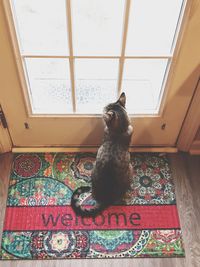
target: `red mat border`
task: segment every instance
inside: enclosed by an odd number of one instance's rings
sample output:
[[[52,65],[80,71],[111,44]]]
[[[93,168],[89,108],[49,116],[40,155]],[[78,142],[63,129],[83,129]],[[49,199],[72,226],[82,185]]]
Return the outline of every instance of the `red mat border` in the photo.
[[[7,207],[4,226],[4,231],[44,231],[49,230],[53,231],[62,230],[138,230],[169,229],[180,229],[180,224],[176,205],[136,205],[131,206],[111,206],[95,218],[85,218],[77,217],[71,207],[72,206],[36,206],[32,207],[28,206]]]

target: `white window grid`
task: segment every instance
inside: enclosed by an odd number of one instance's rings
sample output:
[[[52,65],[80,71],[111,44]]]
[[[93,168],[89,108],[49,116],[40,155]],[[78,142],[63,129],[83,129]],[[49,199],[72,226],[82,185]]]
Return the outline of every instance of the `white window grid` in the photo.
[[[20,54],[22,65],[25,66],[25,60],[29,58],[63,58],[69,60],[70,73],[71,87],[72,100],[73,112],[75,115],[77,110],[76,105],[76,101],[75,78],[75,59],[115,59],[119,60],[118,80],[117,85],[117,91],[119,96],[121,94],[121,90],[123,77],[124,65],[126,59],[167,59],[168,61],[167,65],[163,79],[161,88],[160,92],[159,101],[155,110],[151,115],[159,114],[161,110],[161,104],[163,101],[163,97],[168,78],[169,73],[172,61],[174,57],[175,52],[178,38],[182,23],[183,22],[184,12],[186,8],[187,0],[183,0],[181,8],[172,43],[171,49],[169,54],[161,55],[142,55],[126,56],[125,54],[127,38],[128,26],[129,22],[130,6],[134,0],[125,0],[124,18],[122,35],[122,39],[121,52],[119,56],[75,56],[73,50],[73,41],[72,34],[73,36],[72,23],[72,17],[71,0],[66,0],[66,5],[67,31],[68,37],[69,55],[53,55],[29,54],[21,52],[18,46],[18,50]],[[18,43],[20,43],[19,32],[16,28],[17,28],[15,17],[13,23],[15,27],[15,34],[17,38]],[[12,11],[12,5],[11,0],[9,0],[10,9]],[[24,68],[25,76],[27,75],[26,70]],[[25,85],[29,86],[27,80]]]

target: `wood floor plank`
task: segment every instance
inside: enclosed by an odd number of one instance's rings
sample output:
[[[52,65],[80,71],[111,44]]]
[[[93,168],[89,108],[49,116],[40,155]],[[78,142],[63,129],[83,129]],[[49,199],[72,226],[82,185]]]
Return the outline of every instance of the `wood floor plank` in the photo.
[[[3,221],[5,210],[7,198],[7,194],[9,178],[11,168],[12,158],[12,154],[10,153],[6,153],[2,155],[0,155],[0,245],[1,243],[2,231],[3,225]]]
[[[186,253],[186,258],[172,258],[140,259],[109,259],[95,260],[91,259],[87,260],[62,260],[30,261],[23,261],[19,260],[15,261],[1,261],[0,266],[5,267],[84,267],[88,267],[92,266],[99,267],[108,267],[106,266],[115,267],[167,267],[200,267],[200,157],[196,157],[185,154],[171,154],[170,159],[171,157],[172,168],[176,191],[177,203],[183,235]],[[6,204],[8,183],[12,159],[12,154],[8,154],[0,155],[0,235],[1,237],[4,214]]]
[[[192,178],[192,174],[190,170],[195,165],[193,161],[190,160],[187,154],[182,153],[182,154],[171,155],[172,163],[172,167],[176,192],[177,200],[177,205],[179,213],[182,232],[183,232],[183,236],[185,247],[186,255],[185,262],[184,266],[189,267],[200,267],[200,241],[199,237],[200,231],[200,217],[198,216],[197,203],[199,201],[192,196],[196,195],[200,190],[200,185],[197,187],[193,187],[191,182]],[[188,164],[191,165],[189,169]]]

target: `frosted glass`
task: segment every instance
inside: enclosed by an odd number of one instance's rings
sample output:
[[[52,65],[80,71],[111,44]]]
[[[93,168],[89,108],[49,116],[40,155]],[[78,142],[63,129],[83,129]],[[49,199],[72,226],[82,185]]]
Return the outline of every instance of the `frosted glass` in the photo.
[[[73,109],[72,107],[71,90],[70,78],[69,69],[69,63],[67,59],[45,59],[27,58],[25,61],[28,76],[29,86],[29,90],[31,98],[32,108],[33,114],[61,114],[72,113]]]
[[[125,0],[83,0],[72,0],[72,25],[74,54],[79,56],[84,55],[93,55],[97,56],[102,55],[116,56],[120,55],[121,49],[122,39],[122,35],[124,12],[124,8]]]
[[[14,14],[16,18],[16,26],[19,33],[21,48],[22,52],[27,54],[56,55],[69,55],[68,48],[67,22],[66,15],[66,11],[65,0],[12,0],[13,6]]]
[[[122,91],[126,92],[127,98],[127,111],[131,114],[147,114],[151,113],[156,114],[157,112],[159,101],[162,95],[162,86],[168,61],[167,59],[127,59],[125,62],[123,77],[122,84]]]
[[[84,60],[80,59],[75,61],[75,77],[76,93],[76,97],[77,113],[102,114],[104,106],[111,102],[114,102],[117,98],[117,87],[118,65],[118,60],[113,60],[99,59],[101,60],[92,59]]]
[[[137,55],[166,55],[170,54],[175,33],[176,28],[180,13],[183,0],[135,0],[131,2],[131,4],[128,31],[126,49],[126,56]]]

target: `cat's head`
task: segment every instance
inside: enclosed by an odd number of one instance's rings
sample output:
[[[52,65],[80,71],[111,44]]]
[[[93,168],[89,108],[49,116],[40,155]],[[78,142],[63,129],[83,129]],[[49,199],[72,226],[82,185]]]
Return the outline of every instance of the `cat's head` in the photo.
[[[120,95],[120,96],[118,100],[116,102],[108,104],[104,109],[103,115],[103,119],[106,125],[110,131],[119,132],[125,132],[127,129],[130,123],[125,107],[126,101],[126,96],[124,92]]]

